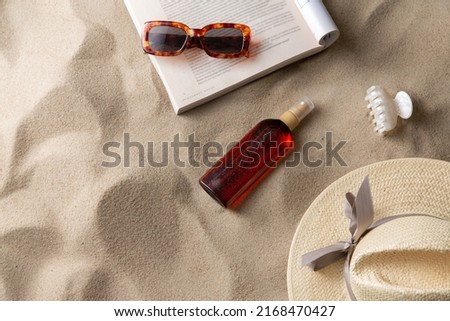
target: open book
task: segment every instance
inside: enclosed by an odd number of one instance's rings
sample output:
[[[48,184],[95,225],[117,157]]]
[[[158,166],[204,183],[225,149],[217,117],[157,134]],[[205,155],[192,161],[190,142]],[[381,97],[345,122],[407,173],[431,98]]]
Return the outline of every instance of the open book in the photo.
[[[151,20],[168,20],[181,22],[193,28],[200,28],[211,23],[222,22],[242,23],[250,26],[252,30],[252,38],[250,48],[250,58],[220,59],[210,57],[202,50],[194,49],[186,50],[182,55],[174,57],[161,57],[149,56],[164,83],[174,110],[178,114],[202,104],[295,61],[323,50],[334,42],[339,37],[339,31],[321,0],[212,0],[208,1],[196,0],[124,0],[140,36],[145,22]]]

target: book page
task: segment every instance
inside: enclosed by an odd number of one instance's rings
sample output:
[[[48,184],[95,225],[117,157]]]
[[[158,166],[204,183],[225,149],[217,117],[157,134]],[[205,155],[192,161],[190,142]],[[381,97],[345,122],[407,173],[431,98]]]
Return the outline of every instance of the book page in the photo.
[[[195,0],[160,0],[156,1],[126,0],[136,26],[140,31],[145,21],[152,20],[170,20],[182,22],[192,28],[201,28],[208,24],[219,22],[228,22],[248,24],[252,30],[252,39],[250,47],[250,58],[220,59],[209,57],[203,50],[195,49],[186,50],[182,55],[175,57],[160,57],[150,56],[166,87],[176,112],[186,108],[192,107],[211,96],[236,87],[242,82],[254,79],[263,73],[267,73],[275,68],[298,59],[299,55],[308,55],[321,50],[323,47],[319,45],[296,5],[295,0],[213,0],[209,1]]]
[[[318,43],[322,45],[326,48],[335,42],[338,38],[340,33],[337,27],[323,3],[322,0],[295,0],[299,9],[308,25],[312,31]]]

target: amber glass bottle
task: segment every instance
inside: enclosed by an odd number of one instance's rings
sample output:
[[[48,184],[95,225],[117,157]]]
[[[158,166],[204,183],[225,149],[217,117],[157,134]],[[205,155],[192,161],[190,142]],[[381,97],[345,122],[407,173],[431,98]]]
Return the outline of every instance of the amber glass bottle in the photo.
[[[303,97],[298,104],[294,106],[288,111],[284,113],[277,119],[267,119],[260,122],[243,137],[239,143],[232,147],[230,151],[202,176],[199,181],[204,190],[215,199],[218,203],[227,208],[236,208],[252,190],[272,169],[276,168],[277,164],[293,149],[294,143],[292,131],[296,128],[302,119],[314,109],[314,105],[309,98]]]

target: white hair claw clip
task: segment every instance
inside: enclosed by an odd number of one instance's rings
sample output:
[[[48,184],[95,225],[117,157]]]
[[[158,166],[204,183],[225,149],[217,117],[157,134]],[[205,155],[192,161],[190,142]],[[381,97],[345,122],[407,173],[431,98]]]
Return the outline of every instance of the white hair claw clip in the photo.
[[[373,119],[373,123],[375,127],[374,131],[381,135],[385,135],[396,127],[398,118],[407,119],[411,117],[413,110],[413,104],[409,95],[403,91],[398,92],[393,99],[381,86],[372,86],[367,91],[367,95],[365,99],[368,103],[368,107],[370,110],[370,115]]]

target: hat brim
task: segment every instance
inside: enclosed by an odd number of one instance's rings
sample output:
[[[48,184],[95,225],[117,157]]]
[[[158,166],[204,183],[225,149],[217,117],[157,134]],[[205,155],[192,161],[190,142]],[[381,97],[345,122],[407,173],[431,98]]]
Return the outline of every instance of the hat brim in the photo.
[[[349,192],[356,193],[365,176],[369,176],[375,213],[375,220],[394,215],[408,213],[420,213],[432,215],[445,219],[450,219],[450,163],[445,161],[415,158],[391,160],[370,165],[351,172],[334,182],[319,195],[304,214],[293,239],[289,256],[287,275],[288,294],[290,300],[301,301],[332,301],[349,300],[344,281],[343,269],[344,259],[316,272],[309,268],[300,266],[301,256],[306,253],[350,238],[349,221],[343,214],[343,205],[345,194]]]

